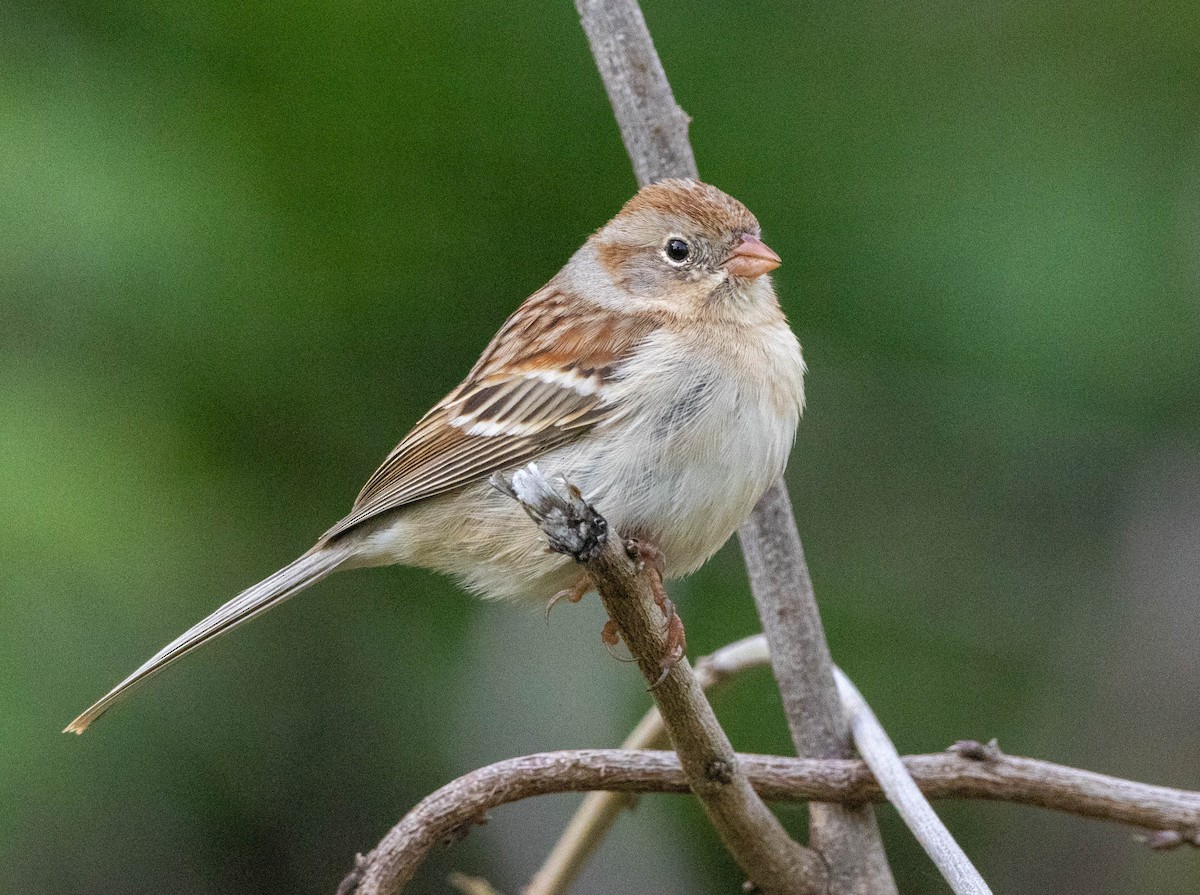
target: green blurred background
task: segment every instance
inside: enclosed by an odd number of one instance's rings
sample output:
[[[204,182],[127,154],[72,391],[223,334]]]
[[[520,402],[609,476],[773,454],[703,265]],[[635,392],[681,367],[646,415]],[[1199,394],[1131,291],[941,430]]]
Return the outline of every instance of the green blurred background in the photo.
[[[0,495],[0,890],[26,893],[331,893],[351,863],[424,793],[482,763],[540,749],[616,745],[647,704],[642,682],[602,650],[596,601],[541,614],[472,601],[443,579],[401,568],[341,575],[162,676],[79,740],[58,731],[94,698],[203,613],[296,555],[345,510],[365,477],[425,408],[455,384],[505,316],[631,195],[635,184],[571,4],[563,3],[2,2],[0,6]],[[752,207],[784,263],[775,280],[810,362],[809,405],[788,475],[834,654],[864,691],[904,752],[937,751],[958,738],[997,736],[1005,749],[1174,786],[1200,787],[1200,350],[1200,6],[1177,2],[648,3],[645,13],[692,130],[702,173]],[[1196,853],[1151,854],[1124,829],[1007,805],[947,804],[942,812],[998,892],[1193,893],[1200,884]],[[623,818],[578,892],[735,892],[741,879],[688,799],[660,796]],[[411,891],[442,892],[450,868],[480,874],[515,894],[578,802],[564,796],[511,807],[429,864]],[[735,543],[678,590],[694,656],[757,628]],[[790,750],[770,674],[758,671],[721,693],[716,707],[742,750]],[[945,891],[928,863],[887,809],[879,813],[904,893]]]

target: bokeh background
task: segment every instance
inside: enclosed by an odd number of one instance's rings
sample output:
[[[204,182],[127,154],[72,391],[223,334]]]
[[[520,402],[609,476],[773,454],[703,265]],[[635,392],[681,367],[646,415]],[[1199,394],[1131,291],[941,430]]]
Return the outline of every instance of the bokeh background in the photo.
[[[26,2],[0,1],[0,852],[0,890],[24,893],[331,893],[346,870],[420,796],[477,765],[533,750],[617,744],[647,704],[641,680],[602,650],[595,600],[553,614],[478,603],[431,574],[401,568],[344,574],[172,669],[78,740],[58,732],[80,710],[184,627],[302,550],[348,507],[361,482],[423,410],[456,383],[502,320],[634,191],[634,182],[575,14],[568,2]],[[835,657],[859,683],[903,751],[937,751],[958,738],[997,736],[1005,749],[1169,785],[1200,787],[1200,304],[1200,6],[1180,2],[812,3],[646,2],[646,14],[692,130],[703,175],[750,205],[785,263],[775,280],[810,362],[809,405],[788,476]],[[1122,828],[1012,806],[948,804],[942,812],[998,892],[1192,894],[1200,884],[1196,853],[1151,854]],[[738,892],[739,877],[688,799],[659,796],[623,818],[578,892]],[[427,866],[412,891],[441,893],[454,867],[518,892],[578,800],[564,796],[508,808]],[[735,543],[677,591],[694,655],[757,629]],[[716,708],[742,750],[791,749],[769,673],[755,672],[719,695]],[[904,893],[945,889],[888,809],[880,818]]]

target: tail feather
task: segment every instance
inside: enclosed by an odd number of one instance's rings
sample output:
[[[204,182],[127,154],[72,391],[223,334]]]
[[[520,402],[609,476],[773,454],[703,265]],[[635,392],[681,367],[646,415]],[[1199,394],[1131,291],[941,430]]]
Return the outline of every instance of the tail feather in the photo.
[[[330,574],[350,556],[350,547],[334,544],[315,548],[260,582],[247,589],[173,640],[74,720],[63,732],[81,734],[97,718],[133,688],[165,667],[205,643],[274,607]]]

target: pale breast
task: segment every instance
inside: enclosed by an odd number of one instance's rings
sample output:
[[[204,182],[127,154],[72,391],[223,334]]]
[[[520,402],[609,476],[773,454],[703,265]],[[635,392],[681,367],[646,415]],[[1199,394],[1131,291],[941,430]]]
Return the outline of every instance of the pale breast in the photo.
[[[671,578],[690,573],[712,555],[745,519],[762,493],[783,471],[794,438],[803,400],[803,364],[796,338],[782,321],[779,326],[760,328],[759,339],[725,338],[711,330],[683,334],[664,332],[625,369],[613,399],[629,409],[590,438],[592,453],[575,473],[583,480],[584,489],[619,532],[650,538],[665,552]]]

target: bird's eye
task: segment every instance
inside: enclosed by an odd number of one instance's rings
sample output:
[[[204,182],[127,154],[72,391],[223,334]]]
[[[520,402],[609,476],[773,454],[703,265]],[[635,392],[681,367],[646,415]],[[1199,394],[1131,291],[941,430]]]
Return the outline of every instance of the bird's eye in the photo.
[[[676,263],[681,263],[687,260],[691,252],[689,244],[685,241],[677,237],[673,237],[667,241],[665,248],[665,254],[670,261]]]

